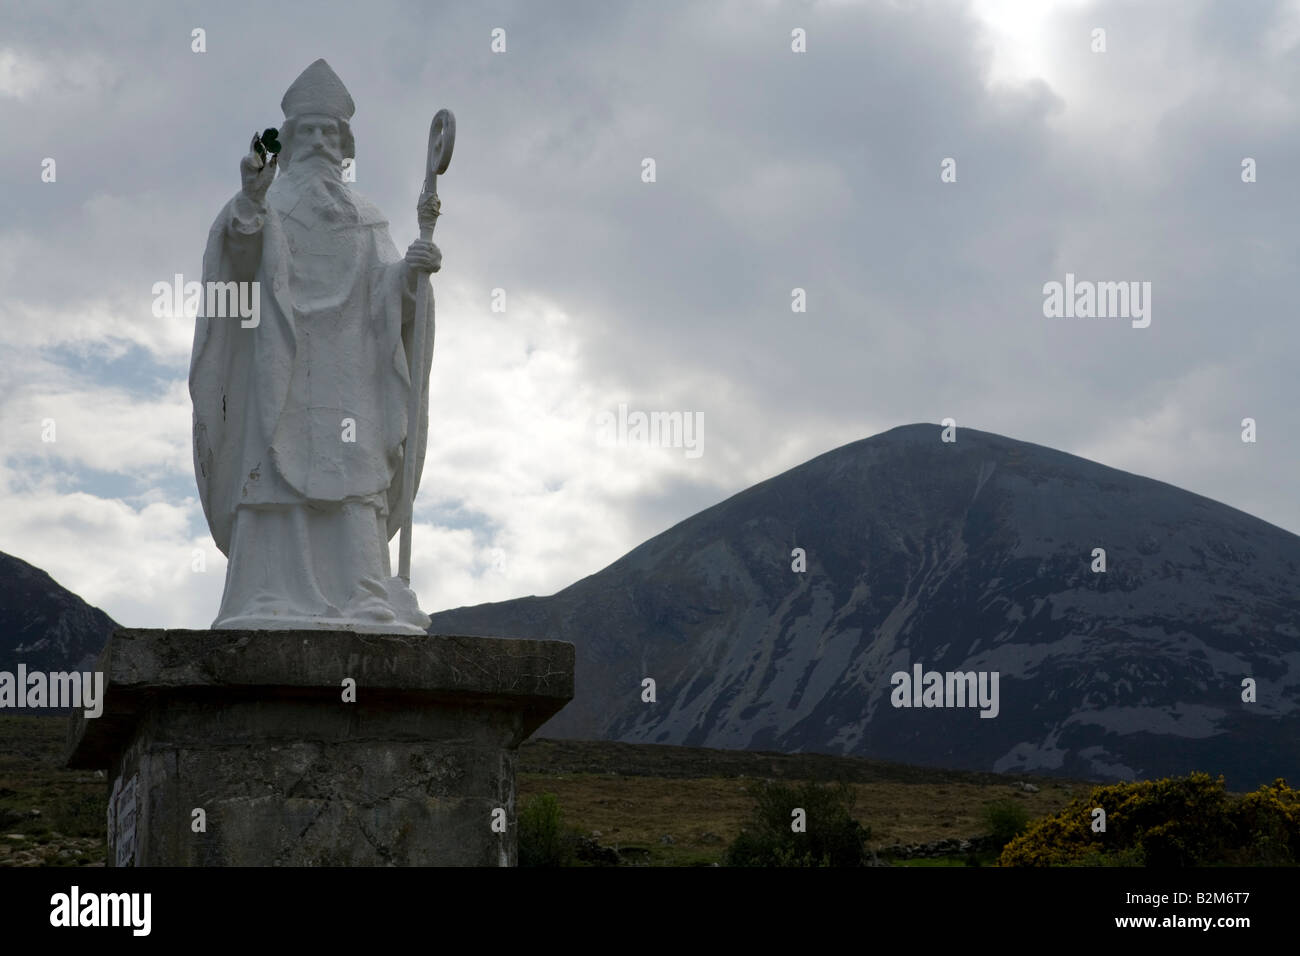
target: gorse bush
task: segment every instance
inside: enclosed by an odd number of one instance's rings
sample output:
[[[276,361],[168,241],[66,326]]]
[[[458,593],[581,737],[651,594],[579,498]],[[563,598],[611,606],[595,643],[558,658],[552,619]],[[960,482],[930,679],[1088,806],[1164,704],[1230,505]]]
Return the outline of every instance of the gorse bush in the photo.
[[[1233,819],[1241,846],[1231,857],[1230,862],[1248,865],[1300,865],[1300,791],[1290,788],[1284,779],[1279,778],[1274,782],[1244,796],[1233,809]]]
[[[1300,862],[1300,794],[1281,780],[1238,799],[1225,791],[1223,777],[1214,780],[1206,773],[1195,773],[1185,777],[1100,786],[1057,813],[1033,823],[1025,833],[1005,845],[1000,861],[1003,866],[1112,865],[1175,867],[1222,865],[1294,865]],[[1093,809],[1105,810],[1106,832],[1093,832]]]
[[[564,825],[563,814],[556,796],[550,793],[544,793],[531,798],[518,813],[518,866],[523,867],[549,867],[574,865],[576,846],[574,836]]]
[[[724,862],[729,866],[863,866],[866,861],[866,843],[871,831],[853,819],[856,794],[849,785],[821,786],[811,782],[795,785],[769,781],[756,794],[756,807],[750,820],[728,850]],[[794,832],[795,809],[804,810],[805,832]]]

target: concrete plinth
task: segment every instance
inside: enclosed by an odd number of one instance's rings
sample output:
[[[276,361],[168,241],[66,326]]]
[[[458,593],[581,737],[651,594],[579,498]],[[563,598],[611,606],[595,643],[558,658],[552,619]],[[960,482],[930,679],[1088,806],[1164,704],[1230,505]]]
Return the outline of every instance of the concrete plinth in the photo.
[[[119,629],[96,665],[106,675],[103,716],[90,720],[78,711],[70,726],[69,767],[107,770],[109,788],[109,865],[163,866],[288,865],[515,865],[515,770],[518,745],[573,696],[574,647],[564,642],[504,639],[361,634],[343,631],[192,631]]]

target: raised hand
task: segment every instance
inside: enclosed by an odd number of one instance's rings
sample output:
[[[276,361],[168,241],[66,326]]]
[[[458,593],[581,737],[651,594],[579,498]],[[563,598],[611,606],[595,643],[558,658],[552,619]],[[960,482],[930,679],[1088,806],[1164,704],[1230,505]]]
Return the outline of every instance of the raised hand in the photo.
[[[277,157],[273,155],[269,161],[264,161],[256,151],[258,137],[255,135],[250,143],[249,152],[240,162],[240,169],[243,193],[251,200],[260,205],[264,202],[265,195],[275,176],[277,165]]]

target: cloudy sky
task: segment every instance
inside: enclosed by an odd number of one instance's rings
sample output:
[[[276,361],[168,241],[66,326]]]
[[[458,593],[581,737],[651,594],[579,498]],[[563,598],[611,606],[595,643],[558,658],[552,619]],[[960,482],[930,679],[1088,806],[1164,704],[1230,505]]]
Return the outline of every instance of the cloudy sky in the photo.
[[[429,453],[417,508],[413,584],[427,610],[556,591],[708,505],[830,449],[905,423],[943,420],[1057,448],[1212,497],[1300,533],[1300,424],[1295,279],[1300,228],[1300,5],[1294,2],[721,2],[369,3],[45,3],[35,10],[0,9],[0,549],[34,563],[126,626],[209,627],[218,606],[226,564],[208,534],[193,476],[188,372],[194,321],[153,317],[153,284],[199,277],[206,231],[239,184],[238,165],[253,130],[280,123],[280,96],[306,65],[325,56],[356,100],[357,188],[387,213],[399,249],[411,243],[429,119],[441,106],[455,110],[459,136],[444,180]],[[1151,282],[1151,320],[1044,317],[1044,284],[1077,280]],[[671,447],[612,446],[599,438],[597,415],[627,409],[702,415],[702,455]],[[1258,442],[1240,440],[1244,417],[1257,420]],[[805,289],[806,312],[792,311],[793,289]],[[505,312],[492,311],[493,289],[505,289]],[[955,160],[956,181],[942,181],[944,159]]]

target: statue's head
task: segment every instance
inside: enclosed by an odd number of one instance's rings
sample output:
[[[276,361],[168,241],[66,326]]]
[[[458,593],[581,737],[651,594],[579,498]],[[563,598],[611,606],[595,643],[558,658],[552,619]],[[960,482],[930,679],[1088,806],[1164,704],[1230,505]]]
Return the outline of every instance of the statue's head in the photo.
[[[337,167],[346,159],[355,158],[355,144],[349,121],[355,111],[353,100],[338,76],[323,59],[318,59],[297,78],[284,95],[281,105],[285,118],[279,137],[282,144],[279,162],[290,166],[295,158],[316,157]]]
[[[319,160],[334,166],[341,166],[343,159],[355,157],[355,145],[348,121],[320,113],[308,113],[286,120],[280,134],[282,148],[279,161],[287,165],[293,162],[295,155],[299,161]]]

